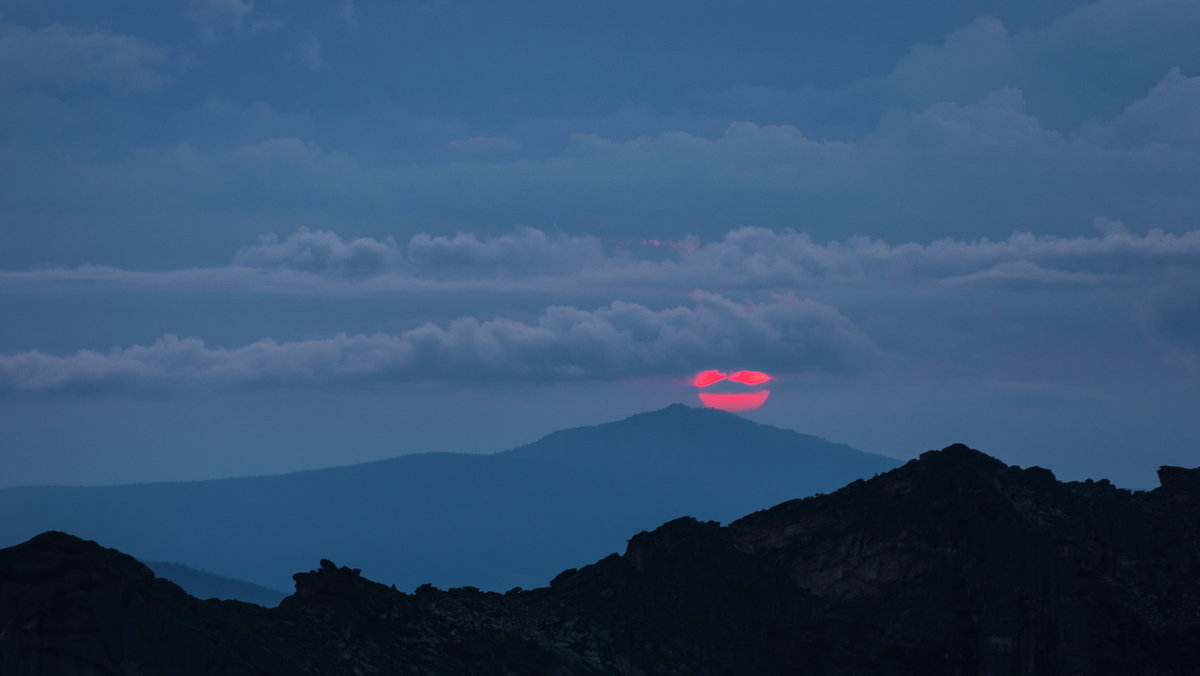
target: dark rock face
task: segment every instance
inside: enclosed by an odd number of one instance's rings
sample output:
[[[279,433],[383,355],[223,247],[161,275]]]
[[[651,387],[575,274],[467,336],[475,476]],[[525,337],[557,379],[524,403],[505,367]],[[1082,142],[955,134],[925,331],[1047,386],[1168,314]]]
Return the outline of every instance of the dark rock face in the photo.
[[[1200,656],[1200,470],[1162,468],[1160,489],[1135,493],[1101,482],[1059,483],[1048,470],[1014,468],[958,444],[932,453],[869,481],[857,481],[832,494],[791,501],[723,526],[684,518],[632,537],[625,552],[558,575],[547,588],[499,593],[422,587],[409,595],[367,580],[357,571],[322,560],[319,569],[295,575],[296,591],[273,610],[241,603],[196,600],[120,553],[58,532],[0,551],[0,673],[7,674],[742,674],[1146,674],[1196,674]]]
[[[188,674],[286,672],[289,668],[274,621],[262,608],[238,602],[198,601],[170,582],[156,578],[149,568],[127,555],[63,533],[47,532],[25,543],[0,551],[0,674],[92,675],[97,674]],[[254,664],[256,671],[246,671],[243,664]]]

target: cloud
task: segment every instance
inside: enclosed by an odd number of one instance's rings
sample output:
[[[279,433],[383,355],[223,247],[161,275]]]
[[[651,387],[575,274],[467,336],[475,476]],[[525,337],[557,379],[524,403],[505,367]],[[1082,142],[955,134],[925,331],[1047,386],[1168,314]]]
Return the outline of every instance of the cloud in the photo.
[[[1131,104],[1113,119],[1102,122],[1091,122],[1082,128],[1080,136],[1088,141],[1105,147],[1126,148],[1160,145],[1200,152],[1200,125],[1195,124],[1200,111],[1200,77],[1187,77],[1174,67],[1149,92],[1146,97]]]
[[[289,62],[297,64],[314,71],[324,70],[328,65],[322,54],[321,40],[315,35],[309,33],[286,58]]]
[[[718,242],[678,254],[683,264],[697,272],[708,271],[711,279],[724,279],[745,284],[782,284],[802,286],[836,283],[927,281],[943,282],[957,280],[1001,269],[1054,271],[1073,279],[1144,279],[1173,266],[1200,268],[1200,230],[1177,234],[1154,230],[1138,236],[1120,224],[1099,218],[1096,225],[1105,231],[1100,236],[1086,237],[1038,236],[1032,233],[1016,233],[1002,241],[941,239],[928,244],[910,243],[891,245],[879,239],[857,237],[841,242],[816,243],[804,233],[775,231],[759,228],[744,228],[732,232]]]
[[[487,239],[474,233],[459,232],[453,236],[433,236],[423,233],[412,236],[404,253],[413,274],[438,278],[466,278],[483,277],[497,279],[550,275],[567,276],[582,269],[628,264],[632,259],[620,253],[606,252],[599,238],[549,234],[535,228],[518,228],[513,233]]]
[[[1115,112],[1171,68],[1200,71],[1200,49],[1189,36],[1200,30],[1200,7],[1187,0],[1102,0],[1083,4],[1046,25],[1012,32],[993,16],[980,17],[948,34],[940,44],[916,44],[887,75],[857,81],[832,95],[850,105],[872,100],[877,105],[895,105],[902,102],[919,109],[940,102],[969,103],[996,89],[1011,88],[1024,91],[1032,109],[1049,127],[1069,127]]]
[[[358,277],[377,274],[398,266],[403,256],[394,240],[389,238],[383,241],[366,238],[344,240],[335,233],[302,229],[283,241],[273,234],[263,236],[257,245],[240,248],[235,255],[234,263],[239,266],[268,269],[287,269],[349,277]]]
[[[171,80],[168,71],[170,56],[168,50],[137,37],[57,24],[35,29],[0,22],[0,81],[22,86],[58,90],[73,88],[102,88],[119,94],[152,92]]]
[[[1200,271],[1200,229],[1177,234],[1155,229],[1138,235],[1121,223],[1099,218],[1094,236],[1061,237],[1016,233],[1003,240],[946,238],[927,243],[893,243],[866,237],[820,242],[803,232],[740,227],[713,241],[685,240],[672,247],[651,247],[652,240],[610,240],[523,228],[498,236],[461,232],[452,236],[416,235],[403,245],[392,238],[345,238],[333,232],[303,228],[284,238],[274,234],[262,236],[257,244],[239,248],[227,267],[146,272],[99,266],[0,272],[0,279],[11,283],[108,282],[169,288],[177,286],[290,293],[383,294],[414,290],[489,293],[521,292],[550,295],[566,292],[587,295],[636,295],[641,288],[677,295],[699,288],[726,293],[887,285],[1010,284],[1063,286],[1097,284],[1145,286],[1179,271]]]
[[[1012,31],[996,18],[980,17],[932,44],[915,46],[888,72],[826,91],[777,92],[741,87],[743,106],[731,112],[710,101],[665,115],[635,103],[604,114],[514,120],[509,127],[454,118],[416,118],[392,106],[350,115],[304,113],[303,106],[208,106],[179,120],[183,141],[151,141],[125,153],[88,152],[58,161],[52,152],[25,160],[38,171],[16,171],[0,188],[0,216],[28,247],[0,250],[0,266],[31,260],[118,265],[206,265],[265,230],[292,228],[292,224],[404,240],[420,232],[446,236],[460,230],[506,232],[516,225],[617,237],[681,239],[691,234],[711,239],[740,226],[794,228],[822,240],[844,240],[856,233],[894,241],[931,241],[944,236],[1004,238],[1016,230],[1058,235],[1082,234],[1096,215],[1181,233],[1200,219],[1200,193],[1193,188],[1200,163],[1193,121],[1200,112],[1194,75],[1200,73],[1199,6],[1190,2],[1108,0],[1083,7],[1046,26]],[[61,186],[70,186],[71,200],[59,199]],[[1126,36],[1125,24],[1144,32]]]
[[[1175,271],[1168,284],[1149,302],[1145,304],[1146,324],[1152,338],[1165,348],[1178,364],[1193,372],[1200,370],[1200,270],[1194,269],[1186,271]]]
[[[143,150],[129,158],[101,164],[72,164],[60,178],[74,188],[71,202],[42,203],[44,189],[3,189],[9,209],[50,210],[59,225],[85,221],[91,233],[105,216],[135,202],[140,211],[120,220],[121,232],[157,233],[162,219],[184,219],[177,232],[203,234],[206,244],[231,247],[262,231],[262,222],[303,222],[318,230],[347,225],[382,236],[385,214],[403,214],[401,236],[410,236],[437,223],[440,236],[459,230],[509,229],[517,224],[630,237],[680,238],[690,234],[713,237],[741,224],[804,230],[824,239],[842,239],[854,234],[931,240],[952,233],[962,237],[1003,237],[1017,229],[1060,234],[1083,232],[1097,214],[1177,231],[1192,227],[1200,212],[1200,197],[1188,177],[1200,174],[1200,153],[1154,140],[1152,126],[1136,145],[1103,143],[1046,129],[1024,107],[1024,96],[1016,89],[1000,89],[971,104],[936,103],[918,112],[889,115],[873,132],[852,142],[819,141],[792,126],[735,123],[714,139],[676,132],[618,142],[595,135],[576,135],[563,153],[546,157],[484,157],[395,165],[372,163],[292,136],[213,150],[189,145]],[[178,204],[198,206],[181,217]],[[88,261],[113,264],[112,258]]]
[[[481,136],[450,140],[447,146],[451,151],[467,156],[495,156],[500,155],[511,156],[521,149],[522,145],[520,140],[513,138]]]
[[[358,15],[354,4],[354,0],[345,0],[342,6],[337,13],[338,17],[347,25],[353,27],[358,25]]]
[[[203,38],[208,41],[216,41],[229,32],[242,31],[248,16],[254,11],[254,4],[248,0],[189,0],[189,4],[184,14],[186,18],[195,23]]]
[[[1045,127],[1065,132],[1078,129],[1080,125],[1116,114],[1173,67],[1190,74],[1200,73],[1200,45],[1192,38],[1200,28],[1200,6],[1189,0],[1102,0],[1082,3],[1048,23],[1014,30],[994,16],[978,16],[935,42],[915,44],[886,72],[825,88],[808,86],[794,90],[742,85],[704,96],[706,102],[738,119],[763,119],[802,126],[815,136],[849,139],[868,133],[886,116],[919,111],[939,103],[970,104],[997,90],[1012,89],[1023,92],[1029,109]]]
[[[922,107],[941,102],[964,102],[977,100],[993,90],[1016,85],[1020,82],[1017,72],[1018,47],[1001,21],[985,15],[948,34],[939,45],[917,44],[897,62],[891,73],[880,79],[859,83],[858,87],[880,87],[910,103]]]
[[[347,240],[331,232],[302,230],[284,239],[268,234],[256,246],[240,249],[233,260],[236,266],[292,270],[350,278],[393,274],[424,279],[486,279],[493,282],[532,277],[552,277],[565,284],[575,277],[591,285],[608,275],[613,283],[624,279],[686,287],[803,287],[836,283],[958,280],[1002,269],[1010,276],[1027,269],[1030,280],[1054,272],[1057,279],[1074,281],[1146,277],[1173,268],[1200,269],[1200,229],[1178,234],[1155,229],[1140,235],[1130,231],[1124,224],[1101,218],[1096,220],[1097,237],[1058,237],[1018,232],[1000,241],[942,239],[926,244],[912,242],[892,245],[882,240],[863,237],[820,243],[804,232],[741,227],[710,243],[693,240],[670,250],[666,259],[648,259],[640,241],[609,242],[590,236],[549,235],[537,229],[521,228],[508,235],[490,238],[461,232],[451,237],[417,234],[403,247],[390,238],[383,241],[367,238]]]
[[[339,335],[327,339],[282,342],[266,339],[235,349],[207,346],[201,339],[164,336],[151,345],[115,348],[105,353],[86,349],[65,357],[34,351],[0,356],[0,392],[19,393],[69,391],[188,391],[251,385],[329,384],[341,381],[534,382],[598,380],[682,373],[714,365],[743,364],[786,372],[852,369],[875,355],[871,341],[833,307],[787,294],[762,304],[738,303],[714,294],[698,292],[692,295],[694,305],[655,310],[639,304],[617,302],[590,312],[566,306],[550,306],[535,323],[467,317],[443,325],[427,324],[399,334]]]

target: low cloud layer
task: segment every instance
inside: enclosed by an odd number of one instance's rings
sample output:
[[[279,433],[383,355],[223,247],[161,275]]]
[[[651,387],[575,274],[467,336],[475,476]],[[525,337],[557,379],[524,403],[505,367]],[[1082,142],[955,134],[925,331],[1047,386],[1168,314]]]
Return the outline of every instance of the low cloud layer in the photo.
[[[270,235],[235,251],[223,267],[136,272],[95,266],[0,272],[0,303],[37,297],[66,331],[52,343],[30,343],[16,327],[0,333],[10,346],[0,361],[0,390],[8,392],[204,391],[229,386],[333,386],[349,381],[481,383],[608,380],[647,374],[679,374],[721,363],[784,371],[851,370],[863,364],[925,376],[965,372],[995,377],[1080,379],[1194,372],[1197,362],[1191,315],[1200,292],[1200,232],[1134,232],[1119,222],[1098,219],[1091,237],[1058,237],[1019,233],[1002,240],[946,240],[892,244],[868,237],[820,243],[806,233],[743,227],[709,242],[575,236],[524,228],[504,234],[415,235],[404,242],[302,229],[284,237]],[[99,340],[71,333],[80,322],[109,322],[109,312],[130,312],[131,326]],[[166,332],[191,338],[146,341]],[[104,353],[94,348],[111,344],[133,345]],[[695,307],[672,307],[692,293]]]
[[[619,291],[633,287],[654,287],[682,293],[699,288],[725,292],[753,289],[782,290],[876,283],[988,284],[993,283],[1072,284],[1117,283],[1142,284],[1167,274],[1200,273],[1200,229],[1178,234],[1156,230],[1138,234],[1118,222],[1096,219],[1097,234],[1089,237],[1058,237],[1019,233],[999,241],[945,239],[927,243],[893,244],[865,237],[821,243],[801,232],[742,227],[712,242],[616,239],[548,233],[527,227],[494,238],[468,232],[445,237],[419,234],[402,244],[391,238],[345,238],[333,232],[302,229],[284,238],[271,234],[237,251],[228,267],[157,272],[141,272],[91,266],[23,271],[0,271],[0,278],[13,282],[106,281],[117,283],[204,286],[215,292],[230,288],[285,292],[380,293],[410,289],[542,290],[550,294],[566,290]]]
[[[469,316],[443,325],[427,324],[399,334],[339,335],[327,339],[285,342],[266,339],[234,349],[210,346],[198,339],[166,335],[152,344],[113,349],[107,352],[88,350],[61,356],[36,351],[0,356],[0,392],[107,391],[192,391],[242,385],[333,384],[341,381],[544,382],[685,374],[715,365],[747,364],[790,372],[850,370],[875,353],[871,342],[847,319],[830,306],[788,295],[763,304],[740,304],[714,294],[695,293],[693,306],[653,310],[638,304],[616,302],[591,312],[564,306],[549,307],[534,324],[502,319],[482,321]]]

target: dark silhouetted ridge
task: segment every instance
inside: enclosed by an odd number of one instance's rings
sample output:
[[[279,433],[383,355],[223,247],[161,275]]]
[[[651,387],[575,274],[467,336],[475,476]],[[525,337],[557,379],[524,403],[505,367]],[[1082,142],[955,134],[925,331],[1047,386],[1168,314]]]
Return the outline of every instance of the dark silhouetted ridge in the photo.
[[[548,587],[502,593],[420,586],[411,595],[371,581],[360,571],[321,559],[318,569],[295,574],[296,591],[275,608],[193,599],[125,554],[59,533],[46,533],[0,554],[0,674],[180,673],[279,674],[379,673],[566,674],[817,674],[1162,675],[1194,674],[1200,657],[1200,521],[1196,515],[1200,470],[1163,467],[1160,488],[1142,493],[1120,489],[1106,481],[1060,482],[1046,469],[1012,467],[960,444],[926,454],[894,470],[823,495],[788,501],[728,524],[682,517],[630,536],[625,552],[556,575]]]

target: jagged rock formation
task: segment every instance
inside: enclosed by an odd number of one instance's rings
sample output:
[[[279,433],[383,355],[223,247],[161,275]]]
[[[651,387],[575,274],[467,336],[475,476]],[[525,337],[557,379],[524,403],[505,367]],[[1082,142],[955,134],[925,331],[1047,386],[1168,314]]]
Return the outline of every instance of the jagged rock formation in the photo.
[[[241,603],[195,600],[127,556],[58,532],[0,551],[0,674],[376,673],[465,674],[1195,674],[1200,660],[1200,470],[1162,468],[1160,488],[1143,493],[1117,489],[1107,482],[1059,483],[1048,470],[1014,468],[958,444],[928,453],[891,472],[824,495],[784,503],[727,525],[681,518],[630,538],[626,552],[556,576],[549,587],[500,593],[421,587],[409,595],[367,580],[356,570],[321,561],[320,569],[295,575],[296,591],[273,610]]]

